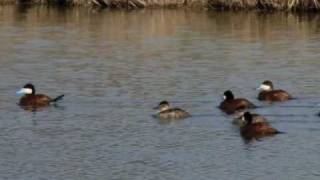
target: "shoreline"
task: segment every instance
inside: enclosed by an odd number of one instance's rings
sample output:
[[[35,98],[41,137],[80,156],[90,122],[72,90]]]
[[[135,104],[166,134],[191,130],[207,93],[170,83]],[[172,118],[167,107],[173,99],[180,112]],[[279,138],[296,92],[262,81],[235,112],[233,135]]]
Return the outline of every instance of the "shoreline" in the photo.
[[[254,10],[273,11],[277,10],[282,11],[320,11],[320,0],[255,0],[3,0],[0,2],[0,6],[9,5],[49,5],[70,7],[71,6],[78,6],[93,7],[115,9],[132,9],[155,8],[194,8],[198,9],[221,10]]]

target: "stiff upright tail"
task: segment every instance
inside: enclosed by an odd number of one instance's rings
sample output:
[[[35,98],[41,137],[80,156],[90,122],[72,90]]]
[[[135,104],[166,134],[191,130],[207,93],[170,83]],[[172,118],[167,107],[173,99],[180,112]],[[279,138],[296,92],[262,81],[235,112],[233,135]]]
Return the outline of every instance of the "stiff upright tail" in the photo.
[[[258,108],[258,106],[254,105],[256,104],[251,103],[250,102],[249,107],[253,109]]]
[[[51,102],[56,102],[63,99],[64,95],[61,95],[51,100]]]
[[[287,134],[285,132],[281,131],[277,131],[276,134]]]

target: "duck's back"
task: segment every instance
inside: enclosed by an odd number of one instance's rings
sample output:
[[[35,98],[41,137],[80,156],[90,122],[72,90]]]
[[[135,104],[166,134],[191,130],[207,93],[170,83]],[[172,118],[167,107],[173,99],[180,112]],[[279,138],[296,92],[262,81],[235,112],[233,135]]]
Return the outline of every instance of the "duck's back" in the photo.
[[[249,101],[245,99],[235,99],[233,100],[226,100],[221,103],[219,107],[221,109],[227,113],[228,114],[232,114],[236,112],[237,111],[246,109],[251,108],[255,108],[256,106],[252,103]]]
[[[189,117],[190,115],[189,113],[179,108],[172,108],[167,110],[166,110],[159,113],[158,114],[159,118],[162,119],[180,119]]]
[[[254,123],[252,124],[243,126],[240,131],[241,131],[241,135],[247,138],[259,137],[263,136],[272,135],[279,133],[280,132],[276,129],[272,127],[265,123]]]
[[[253,119],[253,123],[263,123],[268,125],[269,124],[266,119],[267,118],[265,118],[262,116],[258,114],[252,114]]]
[[[252,123],[263,123],[268,125],[269,123],[268,124],[267,119],[262,116],[258,114],[252,114]],[[243,127],[245,125],[245,121],[241,119],[244,117],[243,116],[239,116],[241,117],[236,118],[233,120],[233,124],[238,125],[241,127]]]
[[[283,90],[273,90],[271,91],[263,91],[259,93],[258,98],[259,100],[266,101],[284,101],[292,99],[292,96],[287,92]]]
[[[52,99],[48,96],[41,94],[38,94],[34,95],[27,95],[21,98],[19,104],[19,105],[24,106],[40,107],[47,106],[49,105]]]

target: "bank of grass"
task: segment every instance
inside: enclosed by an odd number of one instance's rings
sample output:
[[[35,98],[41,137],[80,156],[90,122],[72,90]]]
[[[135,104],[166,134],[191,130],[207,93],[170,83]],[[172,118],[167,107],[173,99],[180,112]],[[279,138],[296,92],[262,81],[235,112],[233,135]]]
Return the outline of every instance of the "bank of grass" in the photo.
[[[13,4],[38,4],[53,5],[76,6],[95,6],[105,8],[126,8],[133,9],[137,8],[156,7],[172,7],[176,8],[181,7],[186,7],[190,8],[194,7],[208,9],[231,10],[255,9],[264,10],[295,10],[316,11],[320,10],[320,0],[1,0],[0,5]]]

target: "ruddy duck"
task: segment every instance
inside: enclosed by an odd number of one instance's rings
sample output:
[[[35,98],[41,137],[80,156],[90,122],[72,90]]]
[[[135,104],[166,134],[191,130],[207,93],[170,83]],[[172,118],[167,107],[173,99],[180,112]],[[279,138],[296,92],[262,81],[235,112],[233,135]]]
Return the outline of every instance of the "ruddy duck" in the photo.
[[[153,109],[157,110],[157,114],[154,116],[160,119],[180,119],[190,117],[191,115],[187,112],[186,111],[179,108],[171,108],[169,103],[166,101],[161,101],[158,106],[154,108]]]
[[[259,122],[254,122],[254,119],[251,113],[250,112],[246,112],[245,114],[244,112],[243,118],[246,123],[241,128],[240,126],[240,131],[242,136],[247,139],[258,138],[266,136],[274,135],[280,133],[279,131],[268,124],[267,123]]]
[[[256,108],[256,106],[254,104],[247,100],[242,98],[235,99],[233,93],[229,90],[228,90],[224,92],[224,101],[221,102],[219,106],[219,108],[223,111],[228,114],[232,114],[238,111],[251,108]]]
[[[284,101],[292,99],[292,96],[287,92],[283,90],[274,90],[273,88],[273,84],[271,81],[267,80],[263,82],[258,89],[260,92],[258,95],[258,99],[262,101],[271,101],[269,102],[276,101]]]
[[[238,116],[234,118],[233,123],[233,124],[238,125],[241,127],[245,125],[246,123],[244,116],[244,112],[240,112],[240,113],[236,115]],[[270,124],[268,123],[266,118],[258,114],[255,114],[251,113],[252,119],[252,123],[263,123]]]
[[[21,89],[16,93],[19,94],[23,94],[24,96],[20,98],[19,105],[24,107],[37,108],[44,107],[49,105],[60,100],[65,96],[63,95],[61,95],[53,99],[46,95],[40,94],[34,94],[36,93],[35,89],[33,85],[29,83],[30,84],[27,84]]]

